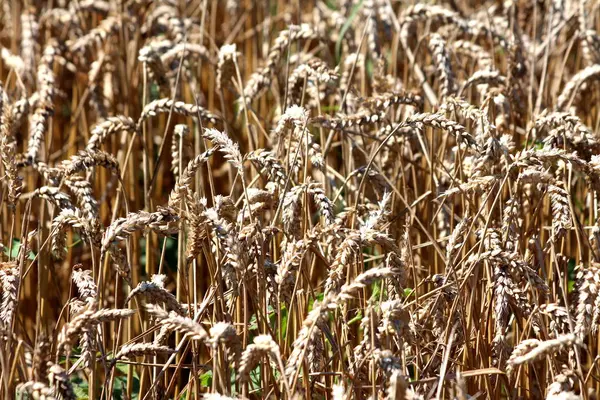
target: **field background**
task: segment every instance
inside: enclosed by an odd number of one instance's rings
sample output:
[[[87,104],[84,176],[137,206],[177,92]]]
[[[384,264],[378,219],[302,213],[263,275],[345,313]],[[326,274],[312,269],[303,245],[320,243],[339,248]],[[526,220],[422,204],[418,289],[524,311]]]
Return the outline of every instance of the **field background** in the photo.
[[[88,399],[239,398],[381,399],[500,398],[595,399],[600,383],[598,361],[600,310],[600,229],[598,194],[600,187],[600,4],[585,0],[400,2],[393,0],[264,1],[204,0],[151,2],[146,0],[74,1],[2,0],[0,10],[0,245],[0,398]]]

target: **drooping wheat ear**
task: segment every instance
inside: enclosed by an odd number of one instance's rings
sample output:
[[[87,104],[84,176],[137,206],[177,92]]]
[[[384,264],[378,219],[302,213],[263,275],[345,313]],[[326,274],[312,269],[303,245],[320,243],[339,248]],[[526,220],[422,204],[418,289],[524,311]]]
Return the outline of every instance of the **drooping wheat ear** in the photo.
[[[341,288],[336,301],[343,302],[353,299],[355,295],[358,291],[367,287],[376,281],[392,277],[401,273],[398,269],[394,268],[394,269],[387,267],[374,267],[358,275],[350,284],[344,284]]]
[[[43,199],[48,201],[60,209],[74,209],[69,196],[65,193],[60,191],[58,187],[42,186],[34,191],[33,194],[34,197],[39,197]]]
[[[94,167],[100,166],[112,171],[116,176],[120,175],[120,167],[117,160],[110,154],[101,150],[91,151],[82,151],[61,163],[61,172],[66,176],[70,176],[77,173],[86,171]]]
[[[275,277],[275,282],[278,286],[277,293],[281,301],[287,302],[291,301],[296,280],[294,274],[299,268],[301,263],[311,246],[315,245],[320,235],[315,232],[310,232],[306,239],[292,240],[282,244],[283,252]]]
[[[141,127],[144,121],[150,117],[158,115],[160,113],[169,113],[172,109],[173,113],[193,117],[201,116],[200,117],[203,121],[214,124],[221,120],[220,117],[208,111],[202,107],[180,101],[175,101],[169,98],[165,98],[161,99],[155,100],[145,106],[137,122],[137,126],[136,131],[141,131]]]
[[[147,302],[152,304],[159,303],[164,303],[169,311],[174,311],[180,315],[185,315],[185,308],[177,301],[176,297],[167,290],[164,286],[165,275],[153,275],[150,281],[141,282],[133,289],[125,300],[125,304],[135,297],[140,295],[144,296]]]
[[[332,387],[331,393],[332,397],[333,400],[344,400],[346,399],[345,394],[345,389],[343,384],[334,384]]]
[[[278,344],[272,339],[270,335],[259,335],[254,338],[253,343],[248,345],[242,354],[240,363],[239,372],[240,382],[247,382],[250,377],[250,373],[261,360],[264,356],[268,356],[274,364],[281,360],[280,350]]]
[[[484,70],[493,68],[493,58],[487,50],[480,46],[475,43],[469,41],[463,40],[458,40],[452,43],[453,52],[456,54],[469,57],[476,60],[479,70]]]
[[[198,155],[191,160],[189,162],[181,174],[174,188],[170,194],[169,199],[168,206],[175,209],[180,209],[180,203],[183,198],[187,198],[189,204],[193,202],[191,185],[194,179],[196,173],[201,166],[206,163],[214,151],[213,150],[209,150]]]
[[[592,131],[577,116],[570,113],[558,112],[552,112],[543,115],[536,119],[534,128],[537,133],[544,129],[549,129],[549,135],[544,139],[544,143],[550,144],[555,147],[562,147],[562,142],[566,139],[568,145],[575,150],[582,152],[585,156],[588,153],[593,154],[597,152],[599,146],[599,142]]]
[[[242,342],[234,326],[225,322],[217,322],[209,329],[210,337],[209,342],[215,350],[219,344],[223,344],[228,350],[233,357],[237,367],[241,358],[242,346]]]
[[[326,323],[328,315],[328,311],[335,309],[336,307],[334,296],[326,295],[321,303],[315,303],[305,319],[293,345],[292,351],[288,358],[285,370],[285,374],[289,379],[293,378],[301,367],[307,349],[315,339],[320,329],[319,325]]]
[[[494,269],[494,279],[493,283],[494,303],[495,331],[495,338],[504,338],[509,320],[509,305],[515,285],[505,267],[497,266]]]
[[[103,309],[96,311],[97,304],[94,302],[90,302],[85,305],[83,310],[70,321],[69,323],[65,324],[58,336],[57,357],[65,352],[69,353],[72,347],[80,337],[87,335],[93,342],[96,334],[96,326],[102,323],[128,318],[136,312],[130,309]],[[94,351],[91,348],[87,351]]]
[[[179,177],[179,167],[181,162],[182,166],[184,163],[183,158],[183,154],[180,153],[180,147],[182,151],[186,144],[189,133],[189,129],[186,125],[182,124],[178,124],[174,126],[171,148],[172,161],[171,162],[171,169],[176,179]]]
[[[563,369],[561,373],[556,375],[553,382],[548,386],[547,391],[547,395],[546,400],[580,400],[581,396],[577,395],[573,392],[577,379],[577,378],[573,371]]]
[[[91,183],[84,178],[78,175],[72,175],[64,179],[64,184],[68,187],[72,194],[75,195],[77,201],[77,205],[82,212],[85,218],[89,219],[90,227],[97,228],[98,232],[100,230],[98,218],[99,216],[99,206],[93,194],[93,189]]]
[[[463,141],[468,145],[473,146],[477,143],[470,133],[467,132],[464,126],[447,118],[440,114],[422,113],[414,114],[408,117],[403,123],[407,125],[414,126],[421,130],[424,127],[430,127],[446,131],[456,137],[458,141]]]
[[[32,365],[32,375],[34,381],[40,381],[44,380],[47,376],[48,366],[51,361],[51,344],[48,339],[46,334],[42,331],[37,335],[33,352]]]
[[[20,77],[24,78],[23,73],[24,75],[25,67],[24,60],[18,55],[12,54],[9,49],[2,47],[0,50],[0,58],[5,66],[13,70]],[[3,1],[3,6],[5,3]]]
[[[0,264],[0,280],[2,291],[2,300],[0,304],[0,325],[6,328],[10,329],[12,322],[12,317],[16,310],[18,301],[17,295],[20,281],[20,275],[18,266],[16,262],[4,262]]]
[[[600,37],[596,31],[591,29],[588,29],[580,33],[580,43],[583,51],[583,55],[589,65],[600,64]]]
[[[8,204],[13,210],[21,194],[22,186],[22,180],[18,175],[18,171],[16,159],[16,143],[12,135],[12,128],[13,120],[12,116],[14,107],[11,107],[8,97],[0,83],[0,158],[4,169],[3,180],[8,185]]]
[[[550,198],[552,213],[553,239],[555,241],[559,240],[567,234],[572,227],[572,221],[568,197],[569,195],[566,190],[554,185],[549,185],[547,190]]]
[[[93,46],[101,47],[106,41],[109,38],[120,30],[124,21],[121,17],[115,16],[110,16],[101,21],[99,25],[95,28],[91,29],[88,33],[74,41],[68,41],[67,44],[70,52],[84,58],[85,60],[85,54],[87,50],[91,50]]]
[[[575,100],[576,96],[586,88],[589,81],[600,79],[600,64],[597,64],[590,66],[583,69],[573,76],[566,84],[558,98],[556,109],[559,111],[565,110],[570,103]]]
[[[183,333],[188,339],[193,340],[207,341],[210,338],[205,329],[202,325],[190,318],[182,316],[180,313],[174,312],[167,312],[160,307],[149,303],[146,307],[147,311],[156,319],[158,324],[170,331],[177,331]]]
[[[378,203],[377,209],[373,212],[370,213],[368,218],[363,225],[369,229],[378,229],[386,222],[390,212],[388,209],[389,204],[391,200],[391,192],[384,192],[381,199]]]
[[[403,400],[407,399],[406,394],[407,387],[406,382],[403,376],[401,375],[399,370],[394,370],[389,378],[388,384],[386,390],[386,400]]]
[[[202,396],[203,400],[237,400],[240,398],[235,397],[231,397],[217,393],[206,393]],[[228,1],[227,4],[231,4],[231,1]]]
[[[299,185],[291,188],[285,195],[282,206],[283,207],[282,220],[286,234],[295,239],[300,239],[302,230],[301,228],[302,214],[302,197],[306,189],[306,185]]]
[[[29,138],[27,152],[27,160],[29,164],[33,164],[37,162],[39,152],[43,142],[45,133],[47,129],[48,121],[54,111],[53,99],[56,85],[54,73],[52,69],[52,63],[40,63],[37,72],[37,76],[39,100],[34,113],[31,117],[29,131]]]
[[[326,196],[325,192],[322,187],[321,184],[312,182],[308,184],[307,190],[309,194],[313,197],[314,201],[318,206],[321,214],[324,218],[327,225],[331,225],[335,223],[334,205],[330,199]]]
[[[224,155],[225,159],[229,162],[242,173],[243,169],[242,160],[242,156],[239,149],[239,145],[231,140],[225,133],[213,128],[208,128],[204,130],[203,136],[212,142],[214,146],[218,148]]]
[[[211,64],[215,63],[214,59],[212,58],[208,49],[203,45],[195,43],[178,43],[169,47],[161,56],[161,61],[165,67],[169,68],[172,71],[177,71],[179,61],[183,56],[183,62],[184,66],[191,61],[201,59]],[[189,71],[189,66],[185,68]]]
[[[88,220],[83,217],[79,209],[64,209],[52,220],[52,234],[51,247],[53,256],[58,260],[63,260],[67,253],[66,242],[66,232],[67,227],[78,229],[83,233],[84,238],[92,238]]]
[[[120,116],[109,117],[95,126],[92,130],[90,138],[86,147],[87,151],[93,152],[97,151],[102,143],[111,135],[121,132],[136,133],[136,123],[129,117],[120,115]]]
[[[481,85],[506,86],[508,82],[507,78],[505,76],[501,75],[499,71],[495,70],[484,69],[476,71],[465,81],[460,89],[459,95],[464,94],[466,90],[470,87],[474,85]]]
[[[510,376],[515,367],[532,362],[536,361],[549,355],[561,349],[574,345],[581,345],[580,339],[574,334],[565,334],[567,335],[562,335],[555,339],[544,341],[540,341],[536,339],[526,339],[516,346],[508,361],[508,366],[507,371]]]
[[[449,54],[447,48],[446,43],[440,35],[435,33],[431,35],[429,42],[429,48],[432,54],[433,62],[436,69],[438,79],[440,83],[440,92],[442,100],[447,97],[455,94],[455,81]]]
[[[85,301],[94,300],[97,298],[97,286],[93,279],[91,270],[82,270],[82,264],[78,264],[73,267],[72,279],[78,289],[80,299]]]
[[[280,61],[290,43],[294,42],[300,39],[317,39],[317,34],[309,24],[303,24],[299,26],[292,25],[286,30],[281,31],[275,40],[268,54],[265,65],[258,71],[253,73],[246,83],[243,92],[246,103],[250,103],[254,99],[256,99],[265,92],[271,82],[272,78],[276,71]]]
[[[127,344],[121,347],[119,351],[112,360],[112,363],[115,364],[119,360],[123,358],[127,358],[150,355],[166,355],[175,353],[175,351],[167,346],[159,345],[151,343],[133,343],[131,344]]]
[[[347,268],[351,265],[354,257],[360,254],[361,247],[374,246],[379,246],[387,253],[392,255],[389,259],[390,268],[395,275],[401,275],[403,267],[401,257],[401,251],[392,239],[385,233],[364,226],[358,231],[353,231],[348,234],[337,250],[337,253],[330,269],[325,285],[325,292],[339,293],[346,275]],[[403,284],[403,282],[398,283]]]
[[[235,66],[234,61],[237,56],[237,49],[235,44],[224,44],[219,50],[216,81],[217,89],[219,91],[223,90],[231,80],[235,73]]]
[[[27,394],[29,396],[33,399],[56,400],[55,393],[54,389],[50,387],[45,383],[41,382],[28,381],[28,382],[18,384],[16,391],[19,395]]]
[[[133,233],[137,231],[146,231],[150,230],[159,233],[168,234],[177,232],[177,227],[179,218],[172,208],[159,208],[156,212],[150,213],[143,211],[128,214],[127,217],[116,219],[106,230],[102,239],[102,253],[106,252],[111,245],[118,240],[123,240],[128,237]]]
[[[371,112],[367,110],[362,110],[356,114],[345,116],[341,116],[333,118],[328,116],[319,116],[311,119],[311,123],[317,126],[320,126],[329,129],[342,131],[348,128],[375,124],[383,120],[383,114],[380,112]]]
[[[259,149],[246,154],[246,158],[257,165],[261,170],[265,170],[269,174],[271,179],[277,183],[281,187],[285,186],[287,179],[284,168],[272,152],[264,149]]]
[[[576,281],[577,299],[577,303],[575,331],[579,338],[583,339],[590,331],[597,332],[597,325],[600,315],[600,298],[599,294],[600,282],[600,269],[599,265],[595,263],[586,267],[582,265],[579,266]]]
[[[48,374],[48,380],[50,384],[53,388],[54,393],[60,398],[64,400],[76,400],[77,398],[74,392],[73,387],[68,374],[60,365],[56,364],[52,364],[49,369]]]
[[[446,248],[446,258],[448,266],[449,267],[453,266],[456,261],[456,257],[468,239],[467,234],[473,218],[465,217],[457,224],[452,233],[448,241]]]
[[[397,105],[409,105],[421,109],[423,105],[423,98],[416,94],[408,92],[393,92],[389,93],[379,94],[364,100],[361,106],[373,111],[386,111],[391,107]]]
[[[32,68],[36,65],[36,55],[39,51],[39,46],[38,42],[39,36],[39,26],[35,15],[26,9],[21,15],[21,56],[23,60],[25,68],[26,79],[31,79],[33,72]]]
[[[167,72],[161,60],[160,55],[152,46],[145,46],[140,49],[138,55],[138,59],[145,67],[149,77],[153,81],[157,83],[162,93],[169,95],[171,90],[169,80],[167,76]]]
[[[407,8],[400,18],[402,26],[401,36],[404,40],[408,40],[408,31],[416,22],[426,21],[431,24],[440,26],[452,25],[459,29],[465,35],[474,39],[491,38],[495,44],[506,50],[509,48],[508,40],[503,36],[494,30],[489,28],[485,23],[475,20],[466,20],[460,17],[459,14],[440,6],[427,4],[416,4],[415,6]]]
[[[188,203],[188,209],[189,211],[186,215],[187,221],[188,235],[186,245],[186,259],[190,261],[196,258],[201,253],[203,240],[208,236],[206,225],[207,223],[204,213],[205,209],[205,201],[202,201],[196,197],[193,203]]]
[[[315,57],[310,59],[305,63],[300,64],[293,70],[288,79],[288,88],[287,105],[289,106],[300,102],[301,92],[306,82],[306,91],[313,100],[318,100],[321,95],[319,92],[319,84],[326,84],[337,80],[339,77],[336,70],[332,70],[323,60]]]

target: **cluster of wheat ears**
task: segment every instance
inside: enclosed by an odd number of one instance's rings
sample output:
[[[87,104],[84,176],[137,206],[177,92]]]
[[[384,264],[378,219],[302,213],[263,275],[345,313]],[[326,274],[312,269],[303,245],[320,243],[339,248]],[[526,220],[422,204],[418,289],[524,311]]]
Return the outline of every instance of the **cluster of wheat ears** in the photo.
[[[0,245],[0,398],[67,399],[121,398],[126,399],[353,399],[508,398],[595,399],[600,388],[600,202],[600,34],[600,4],[592,0],[454,1],[411,5],[393,0],[282,1],[2,0],[0,11]]]

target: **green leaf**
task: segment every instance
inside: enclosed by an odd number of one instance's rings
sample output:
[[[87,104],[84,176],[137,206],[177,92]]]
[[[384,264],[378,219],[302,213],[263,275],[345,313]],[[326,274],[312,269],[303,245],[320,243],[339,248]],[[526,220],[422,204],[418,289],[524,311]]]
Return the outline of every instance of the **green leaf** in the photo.
[[[16,259],[18,255],[20,247],[21,247],[21,243],[19,239],[13,239],[12,247],[9,246],[5,247],[3,253],[7,256],[12,259]],[[31,251],[30,251],[27,256],[29,260],[33,260],[35,258],[35,254]]]
[[[212,385],[213,374],[212,371],[208,371],[200,375],[200,381],[202,386],[205,387],[211,387]]]
[[[359,322],[361,321],[363,317],[362,312],[363,311],[359,310],[356,316],[349,321],[348,320],[348,325],[351,325],[357,322]]]
[[[337,58],[338,62],[341,57],[341,49],[342,41],[345,35],[345,34],[352,24],[353,20],[355,19],[358,14],[358,12],[362,6],[364,0],[362,0],[356,5],[355,5],[350,14],[349,17],[342,27],[340,31],[339,37],[336,43],[335,48],[336,60]]]

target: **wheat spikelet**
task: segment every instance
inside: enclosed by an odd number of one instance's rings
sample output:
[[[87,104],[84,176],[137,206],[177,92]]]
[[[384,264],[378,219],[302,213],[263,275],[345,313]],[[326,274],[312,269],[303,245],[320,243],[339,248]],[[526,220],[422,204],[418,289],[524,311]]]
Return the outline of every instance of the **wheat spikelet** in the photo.
[[[16,390],[19,395],[27,394],[35,399],[48,400],[59,400],[55,395],[54,390],[44,383],[40,382],[28,381],[29,382],[21,383],[18,385]]]
[[[232,355],[237,364],[239,362],[242,350],[242,343],[235,329],[231,324],[224,322],[217,322],[209,329],[210,337],[209,342],[215,349],[221,342],[225,345]]]
[[[77,206],[90,223],[89,225],[95,232],[99,231],[98,223],[99,213],[99,205],[97,201],[94,197],[91,183],[87,180],[78,175],[72,175],[64,179],[64,183],[76,198],[77,202]]]
[[[329,129],[338,130],[344,130],[348,128],[362,126],[379,123],[383,118],[383,114],[376,112],[372,113],[368,111],[364,110],[357,114],[346,116],[340,116],[336,118],[332,118],[327,116],[322,116],[316,117],[311,120],[312,124]]]
[[[179,174],[179,167],[180,163],[184,165],[183,158],[183,154],[180,154],[180,146],[184,148],[187,136],[189,136],[189,129],[185,124],[179,124],[174,127],[173,133],[173,137],[171,147],[171,157],[172,155],[171,169],[173,172],[175,177],[178,178]]]
[[[114,16],[110,16],[101,22],[99,26],[89,31],[88,33],[74,41],[67,42],[67,44],[69,51],[80,56],[84,56],[86,51],[90,50],[94,46],[99,46],[109,39],[112,35],[116,34],[123,24],[123,20],[121,18]]]
[[[281,31],[271,47],[264,66],[258,72],[254,72],[246,83],[243,91],[243,95],[246,103],[250,103],[254,99],[258,98],[265,90],[270,83],[273,75],[287,47],[294,41],[301,39],[315,39],[317,36],[316,32],[307,24],[303,24],[299,26],[290,26],[289,29]]]
[[[600,311],[598,311],[598,293],[600,285],[600,275],[598,265],[593,264],[588,267],[580,266],[577,275],[577,285],[576,285],[578,297],[577,302],[575,332],[582,340],[592,329],[596,332],[597,328],[593,322],[597,322]]]
[[[101,144],[110,136],[120,132],[136,132],[136,127],[135,123],[130,117],[123,116],[108,117],[106,120],[98,124],[92,129],[90,138],[87,145],[86,150],[90,152],[94,152],[98,150]]]
[[[378,95],[368,98],[363,101],[362,106],[368,109],[376,111],[384,111],[395,105],[410,105],[420,109],[423,105],[423,98],[416,94],[408,92],[391,92]]]
[[[463,141],[469,145],[474,145],[476,140],[467,132],[465,127],[454,121],[448,119],[441,114],[419,113],[411,116],[404,121],[404,124],[414,126],[421,130],[425,126],[434,128],[444,130],[456,137],[458,141]]]
[[[235,44],[224,44],[219,50],[216,81],[217,89],[219,91],[223,90],[226,85],[230,82],[235,73],[235,61],[237,57],[237,49]]]
[[[67,373],[62,367],[57,364],[52,364],[49,369],[48,374],[48,379],[58,397],[64,400],[76,400],[77,398],[74,392],[71,382]]]
[[[318,204],[321,215],[324,217],[326,224],[330,225],[335,223],[334,206],[330,199],[326,195],[323,189],[320,184],[310,183],[307,188],[308,193],[313,196],[315,203]]]
[[[279,347],[275,341],[268,335],[260,335],[255,337],[253,343],[248,345],[242,354],[240,362],[239,372],[240,380],[244,382],[248,381],[250,373],[263,356],[269,356],[274,363],[280,358],[280,352]]]
[[[182,102],[183,101],[177,101],[167,98],[155,100],[145,106],[137,122],[136,131],[141,131],[142,122],[150,117],[158,115],[160,113],[169,113],[171,112],[187,116],[199,116],[204,122],[208,122],[214,124],[221,118],[199,106]]]
[[[164,303],[168,310],[177,312],[180,316],[185,314],[185,308],[177,300],[164,286],[164,279],[167,277],[163,275],[153,275],[151,281],[140,282],[137,287],[133,289],[125,300],[126,305],[132,299],[137,296],[143,295],[148,303]]]
[[[440,83],[440,92],[442,100],[447,97],[454,95],[455,89],[454,75],[453,73],[449,55],[446,47],[446,43],[439,34],[432,34],[429,40],[429,46]]]
[[[259,149],[252,152],[246,154],[246,158],[256,164],[263,169],[268,172],[271,178],[281,187],[285,186],[287,179],[284,168],[274,154],[270,151],[263,149]]]
[[[548,185],[548,191],[550,198],[552,213],[553,240],[558,240],[566,235],[567,231],[571,229],[572,227],[571,215],[567,191],[555,185]]]
[[[202,153],[191,159],[181,174],[174,188],[170,194],[168,206],[175,209],[179,209],[180,205],[180,201],[184,198],[188,198],[188,203],[192,203],[193,199],[191,195],[191,188],[190,188],[196,173],[201,166],[206,163],[213,152],[213,150],[209,150],[203,153]]]
[[[170,331],[178,331],[186,335],[189,339],[194,340],[206,341],[209,340],[209,336],[201,325],[192,319],[181,315],[183,313],[175,312],[168,312],[155,305],[149,304],[146,307],[150,315],[157,319],[158,323],[159,324]]]
[[[83,301],[95,300],[97,297],[97,286],[93,279],[91,270],[83,270],[81,264],[73,266],[72,279],[78,289],[79,296]]]
[[[213,142],[214,146],[218,148],[224,155],[227,160],[236,168],[241,172],[243,170],[242,161],[242,156],[239,149],[239,145],[235,143],[224,133],[216,129],[212,128],[209,128],[204,130],[203,136],[207,139]]]
[[[493,66],[493,58],[490,53],[480,46],[475,43],[464,40],[456,40],[452,45],[453,52],[457,54],[466,56],[476,60],[479,68],[481,70],[491,69]]]
[[[100,150],[94,151],[89,151],[82,151],[78,154],[63,162],[61,165],[62,172],[66,177],[81,172],[86,171],[92,167],[101,166],[113,172],[118,175],[120,174],[120,168],[116,159],[110,154]]]
[[[573,76],[567,83],[560,94],[557,100],[557,105],[556,107],[558,111],[564,110],[585,87],[590,80],[596,80],[600,78],[600,64],[596,64],[585,68]]]
[[[567,334],[551,340],[544,341],[540,341],[536,339],[528,339],[522,342],[515,348],[508,361],[508,373],[510,374],[515,367],[524,364],[535,361],[547,356],[558,349],[567,347],[576,344],[580,344],[575,334]]]
[[[8,187],[8,200],[11,207],[14,208],[19,197],[20,197],[22,188],[21,179],[18,175],[17,165],[15,157],[16,149],[16,143],[12,138],[13,110],[14,106],[9,105],[9,99],[0,83],[0,157],[4,170],[4,179]]]
[[[83,218],[79,210],[69,209],[63,209],[54,219],[52,222],[52,239],[51,246],[53,255],[56,259],[61,260],[66,256],[67,249],[66,248],[66,233],[65,231],[67,227],[77,228],[83,233],[85,238],[91,238],[88,220]]]
[[[142,230],[143,231],[150,230],[166,234],[176,232],[177,228],[176,226],[179,218],[172,209],[166,208],[159,208],[157,212],[150,213],[142,211],[135,213],[131,213],[126,217],[115,220],[106,230],[102,239],[102,253],[106,252],[111,245],[117,240],[123,240],[128,237],[134,232]]]
[[[174,350],[166,346],[158,345],[150,343],[134,343],[122,346],[118,353],[114,357],[112,361],[114,363],[123,358],[139,357],[140,356],[152,355],[171,354],[175,352]]]
[[[167,76],[167,72],[165,68],[158,52],[153,49],[152,46],[145,46],[139,50],[138,61],[143,63],[148,73],[149,78],[157,83],[160,88],[161,92],[168,94],[170,93],[170,84]]]
[[[12,323],[13,315],[16,310],[18,301],[17,295],[20,282],[20,273],[16,262],[4,262],[0,264],[0,280],[2,291],[2,300],[0,304],[0,323],[5,327],[10,327]]]

